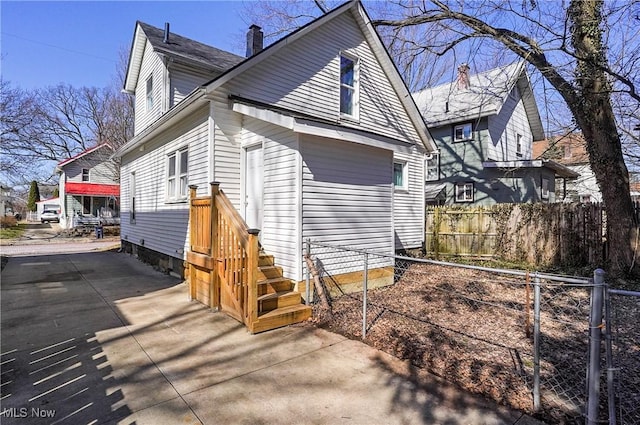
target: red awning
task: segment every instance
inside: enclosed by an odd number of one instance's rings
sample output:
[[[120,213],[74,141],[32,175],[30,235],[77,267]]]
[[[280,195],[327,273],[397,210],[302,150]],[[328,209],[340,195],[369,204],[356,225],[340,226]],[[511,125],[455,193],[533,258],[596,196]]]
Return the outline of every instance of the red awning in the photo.
[[[120,192],[119,185],[88,183],[67,182],[65,186],[65,192],[70,195],[108,196],[114,196],[119,197]]]

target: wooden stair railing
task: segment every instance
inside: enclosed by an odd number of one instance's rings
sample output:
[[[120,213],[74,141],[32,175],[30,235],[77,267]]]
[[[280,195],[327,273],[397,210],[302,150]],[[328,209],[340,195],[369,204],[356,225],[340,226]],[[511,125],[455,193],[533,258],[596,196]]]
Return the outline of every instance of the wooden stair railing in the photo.
[[[275,266],[273,257],[260,253],[257,229],[250,229],[219,186],[219,182],[212,182],[210,197],[196,197],[196,186],[190,186],[190,249],[186,256],[189,266],[190,298],[202,301],[214,308],[220,309],[245,324],[251,333],[261,332],[305,320],[311,316],[311,307],[301,305],[300,294],[292,290],[293,283],[283,277],[281,268]],[[207,281],[208,291],[199,290],[202,286],[198,284]]]

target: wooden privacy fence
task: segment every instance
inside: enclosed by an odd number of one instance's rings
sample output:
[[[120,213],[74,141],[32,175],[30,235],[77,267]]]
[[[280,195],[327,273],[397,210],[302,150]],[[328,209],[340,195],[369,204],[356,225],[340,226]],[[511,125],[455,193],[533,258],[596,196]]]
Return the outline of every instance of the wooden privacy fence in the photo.
[[[485,256],[510,261],[524,261],[531,264],[588,266],[601,266],[605,257],[606,247],[606,215],[601,204],[566,204],[562,203],[548,204],[499,204],[487,207],[454,207],[450,206],[428,207],[426,214],[426,253],[437,256],[456,255]],[[636,203],[636,215],[639,209]]]

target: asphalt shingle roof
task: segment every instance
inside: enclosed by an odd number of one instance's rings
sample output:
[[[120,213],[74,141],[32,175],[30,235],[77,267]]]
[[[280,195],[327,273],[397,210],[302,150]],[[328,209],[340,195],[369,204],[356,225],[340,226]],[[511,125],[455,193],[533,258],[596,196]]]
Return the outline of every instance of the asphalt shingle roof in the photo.
[[[168,43],[164,43],[164,29],[157,28],[148,24],[138,21],[138,23],[144,32],[155,51],[177,58],[201,64],[203,66],[212,70],[223,72],[231,68],[246,59],[246,58],[190,39],[174,33],[170,31]]]

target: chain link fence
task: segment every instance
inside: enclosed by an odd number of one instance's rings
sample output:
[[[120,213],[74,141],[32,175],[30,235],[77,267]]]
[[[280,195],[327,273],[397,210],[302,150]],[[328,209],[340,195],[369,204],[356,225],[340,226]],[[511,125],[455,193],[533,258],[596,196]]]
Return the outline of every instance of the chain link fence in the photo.
[[[329,295],[330,314],[319,314],[321,325],[353,338],[361,338],[370,345],[411,362],[469,391],[482,394],[500,403],[537,415],[551,423],[584,423],[588,394],[587,372],[589,363],[590,335],[590,301],[594,283],[593,279],[496,269],[383,254],[307,241],[306,254],[314,261],[309,276],[314,276]],[[323,309],[322,305],[314,305],[317,310]]]
[[[606,350],[607,382],[607,389],[609,412],[609,423],[626,425],[640,424],[640,292],[608,289],[605,296]]]

